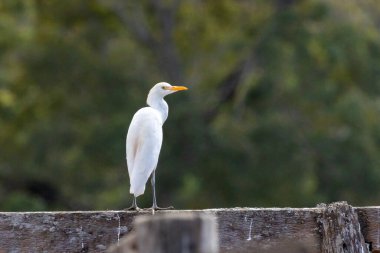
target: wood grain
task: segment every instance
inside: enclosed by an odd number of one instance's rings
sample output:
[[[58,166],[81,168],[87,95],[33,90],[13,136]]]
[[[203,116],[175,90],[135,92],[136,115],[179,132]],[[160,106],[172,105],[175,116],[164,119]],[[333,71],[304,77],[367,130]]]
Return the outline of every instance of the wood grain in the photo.
[[[378,206],[374,206],[372,207],[363,207],[355,208],[356,211],[358,215],[358,217],[362,232],[366,242],[369,244],[369,247],[372,252],[376,252],[380,253],[380,207]]]
[[[320,224],[322,236],[321,249],[323,253],[368,253],[367,246],[364,241],[357,215],[354,210],[353,207],[348,205],[347,202],[339,202],[328,205],[321,205],[323,211],[316,221]]]
[[[16,253],[21,252],[103,252],[114,243],[118,243],[118,239],[132,231],[134,218],[139,215],[151,215],[151,212],[109,211],[98,211],[94,212],[38,212],[0,213],[0,251]],[[212,214],[217,217],[219,233],[221,252],[264,252],[264,250],[286,252],[285,248],[299,249],[299,252],[306,252],[310,253],[321,252],[321,234],[317,220],[324,208],[229,208],[227,209],[186,210],[160,211],[170,213],[199,213]],[[380,207],[363,207],[354,209],[357,213],[365,241],[371,245],[373,251],[380,249],[379,234],[380,225],[379,220]],[[290,252],[297,252],[295,249]]]

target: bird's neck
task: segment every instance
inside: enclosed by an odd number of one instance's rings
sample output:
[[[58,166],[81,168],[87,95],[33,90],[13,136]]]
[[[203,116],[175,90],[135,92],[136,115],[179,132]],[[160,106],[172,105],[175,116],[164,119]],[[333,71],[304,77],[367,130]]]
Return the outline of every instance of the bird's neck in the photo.
[[[163,97],[152,95],[154,94],[149,94],[147,100],[147,104],[151,107],[157,110],[161,115],[162,119],[162,123],[164,123],[166,120],[168,116],[168,105],[164,99],[163,98]]]

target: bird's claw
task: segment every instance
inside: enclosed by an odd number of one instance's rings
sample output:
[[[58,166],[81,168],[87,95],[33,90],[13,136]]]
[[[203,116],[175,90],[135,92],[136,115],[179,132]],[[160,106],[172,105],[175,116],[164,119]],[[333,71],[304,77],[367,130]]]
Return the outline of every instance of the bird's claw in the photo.
[[[132,206],[128,208],[123,209],[126,211],[141,211],[142,209],[136,206]]]
[[[160,210],[172,210],[175,208],[173,206],[165,207],[164,208],[156,206],[151,206],[153,207],[149,208],[155,211]]]

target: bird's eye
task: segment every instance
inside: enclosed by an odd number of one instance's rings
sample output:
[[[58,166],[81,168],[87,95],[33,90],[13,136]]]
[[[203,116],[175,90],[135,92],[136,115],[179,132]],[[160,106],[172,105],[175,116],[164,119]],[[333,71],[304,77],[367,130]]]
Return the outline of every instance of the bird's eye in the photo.
[[[166,90],[166,87],[164,86],[160,87],[164,90]]]

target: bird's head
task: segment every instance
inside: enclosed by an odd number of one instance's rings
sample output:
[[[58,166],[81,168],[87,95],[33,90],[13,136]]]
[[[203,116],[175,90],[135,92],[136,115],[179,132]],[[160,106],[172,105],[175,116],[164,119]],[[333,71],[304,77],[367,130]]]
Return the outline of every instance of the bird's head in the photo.
[[[164,82],[160,82],[153,86],[153,87],[150,91],[150,93],[153,93],[159,95],[163,97],[167,95],[171,94],[178,91],[187,90],[188,88],[184,86],[173,86],[168,83]]]

